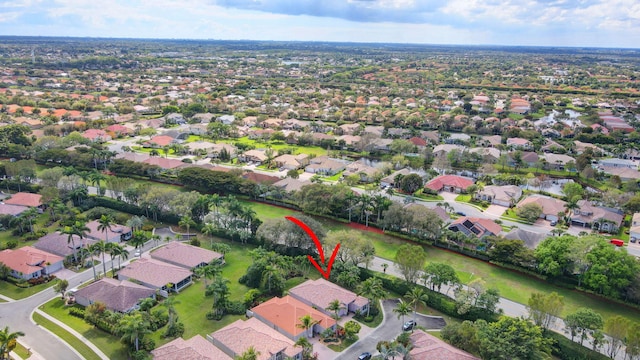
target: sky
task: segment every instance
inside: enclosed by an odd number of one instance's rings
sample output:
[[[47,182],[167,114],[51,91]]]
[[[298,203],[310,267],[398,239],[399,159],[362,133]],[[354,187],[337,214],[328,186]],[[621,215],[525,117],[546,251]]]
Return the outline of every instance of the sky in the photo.
[[[192,39],[363,42],[442,44],[601,47],[640,48],[640,1],[636,0],[434,0],[104,0],[100,1],[72,0],[0,0],[0,35],[98,37]]]

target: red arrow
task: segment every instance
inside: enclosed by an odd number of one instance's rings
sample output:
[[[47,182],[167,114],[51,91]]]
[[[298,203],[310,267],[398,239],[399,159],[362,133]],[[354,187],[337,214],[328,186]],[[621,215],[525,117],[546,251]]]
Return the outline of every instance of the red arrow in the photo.
[[[290,221],[291,221],[303,229],[311,238],[314,242],[318,251],[320,258],[322,264],[325,265],[325,259],[323,250],[320,242],[316,235],[310,227],[303,222],[296,218],[291,216],[286,216],[285,218]],[[334,249],[327,265],[327,269],[325,272],[312,256],[308,255],[308,258],[318,271],[327,279],[329,279],[330,274],[333,263],[336,257],[338,251],[340,247],[340,243],[338,243]]]

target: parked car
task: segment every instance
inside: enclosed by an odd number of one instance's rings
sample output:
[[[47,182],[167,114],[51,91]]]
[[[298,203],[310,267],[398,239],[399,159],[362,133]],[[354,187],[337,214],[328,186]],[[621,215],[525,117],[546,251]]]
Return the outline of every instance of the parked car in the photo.
[[[405,322],[403,326],[403,331],[406,331],[413,330],[417,324],[416,323],[414,320],[410,320],[406,322]]]
[[[555,226],[557,225],[557,221],[555,220],[551,220],[550,222],[550,226]]]
[[[457,211],[454,213],[460,216],[465,216],[467,215],[463,212],[461,211]]]
[[[141,255],[141,254],[140,250],[136,250],[134,253],[134,257],[140,257]]]
[[[365,352],[358,356],[358,360],[370,360],[372,357],[371,353],[367,352]]]

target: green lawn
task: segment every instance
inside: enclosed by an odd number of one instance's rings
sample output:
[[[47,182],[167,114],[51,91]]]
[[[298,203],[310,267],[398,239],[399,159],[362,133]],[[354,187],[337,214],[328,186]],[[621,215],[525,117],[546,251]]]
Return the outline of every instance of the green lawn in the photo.
[[[87,323],[84,320],[68,314],[68,307],[65,307],[64,302],[57,297],[41,306],[40,309],[69,326],[93,343],[97,347],[111,359],[127,359],[128,355],[127,346],[120,342],[118,338]],[[81,343],[79,339],[72,337]],[[36,314],[34,314],[34,320]]]
[[[47,283],[33,286],[28,288],[21,288],[17,286],[12,283],[6,281],[0,280],[0,294],[1,294],[15,300],[23,299],[35,294],[50,287],[54,285],[56,281],[51,281]]]
[[[18,342],[16,346],[13,351],[19,356],[23,359],[26,359],[30,357],[32,355],[31,354],[23,345]]]
[[[259,141],[251,139],[247,137],[243,137],[236,139],[222,139],[217,142],[223,143],[236,144],[242,144],[254,146],[256,148],[265,148],[269,146],[276,151],[286,149],[293,149],[293,154],[306,154],[318,156],[327,155],[327,150],[321,147],[317,146],[300,146],[293,144],[287,144],[283,142],[279,141]]]
[[[282,218],[286,216],[293,216],[303,214],[291,209],[280,207],[258,202],[246,201],[242,201],[245,205],[250,205],[255,212],[258,218],[263,220],[265,219]]]
[[[42,326],[52,332],[57,336],[66,342],[70,345],[80,353],[84,359],[91,360],[100,360],[101,358],[90,348],[79,339],[74,336],[70,333],[39,314],[33,313],[33,318],[36,323]],[[115,358],[110,356],[110,359],[126,359],[126,357]]]
[[[570,290],[550,284],[538,279],[495,266],[483,261],[467,257],[460,254],[429,246],[425,246],[428,256],[428,262],[437,262],[449,264],[455,269],[462,282],[467,283],[471,280],[481,278],[485,281],[489,287],[497,288],[500,292],[501,296],[525,305],[533,292],[549,293],[554,291],[565,297],[565,308],[562,315],[563,317],[581,307],[589,307],[600,313],[605,319],[617,315],[621,315],[634,321],[640,321],[640,310],[621,306],[612,306],[611,302],[601,298],[593,297],[584,293]],[[398,246],[402,244],[403,240],[386,235],[371,233],[366,233],[367,237],[373,240],[377,255],[393,261]],[[342,225],[337,223],[337,228]]]

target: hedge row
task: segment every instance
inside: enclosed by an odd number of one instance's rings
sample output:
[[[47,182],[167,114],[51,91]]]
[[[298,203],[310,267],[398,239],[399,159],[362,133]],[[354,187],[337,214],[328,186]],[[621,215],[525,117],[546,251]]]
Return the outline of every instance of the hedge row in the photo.
[[[498,315],[476,307],[464,314],[457,313],[457,305],[455,300],[445,295],[420,285],[412,285],[421,287],[428,296],[427,306],[437,310],[447,315],[465,320],[474,321],[478,319],[483,319],[490,323],[498,320]],[[403,295],[410,291],[412,286],[405,281],[397,278],[386,275],[377,274],[370,270],[361,268],[361,280],[363,281],[371,277],[376,277],[381,279],[384,288],[395,293]]]
[[[563,360],[582,360],[586,359],[597,360],[605,360],[610,358],[608,357],[572,341],[561,334],[550,331],[546,331],[545,334],[546,337],[554,340],[554,344],[552,347],[552,355],[553,355]]]
[[[145,216],[147,215],[146,211],[138,206],[134,205],[108,197],[92,196],[86,201],[82,205],[83,210],[87,210],[94,207],[99,206],[131,214],[132,215]],[[171,213],[160,213],[158,216],[158,221],[173,224],[178,224],[180,220],[179,216]]]

